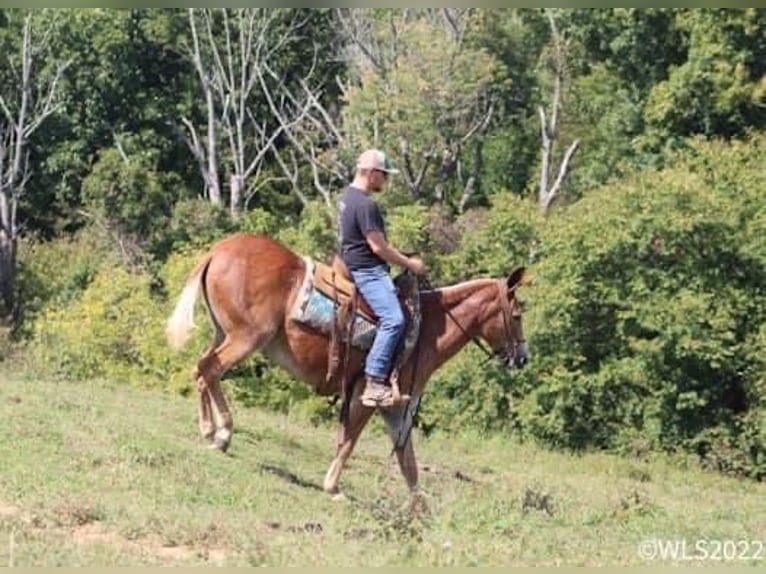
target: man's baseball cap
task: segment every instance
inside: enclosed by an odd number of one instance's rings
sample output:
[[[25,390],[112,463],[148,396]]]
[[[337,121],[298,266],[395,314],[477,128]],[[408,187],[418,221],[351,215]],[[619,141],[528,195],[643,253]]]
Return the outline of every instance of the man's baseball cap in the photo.
[[[378,170],[386,173],[393,174],[399,173],[399,170],[393,167],[387,156],[383,151],[376,149],[368,149],[359,156],[356,166],[357,169],[367,169]]]

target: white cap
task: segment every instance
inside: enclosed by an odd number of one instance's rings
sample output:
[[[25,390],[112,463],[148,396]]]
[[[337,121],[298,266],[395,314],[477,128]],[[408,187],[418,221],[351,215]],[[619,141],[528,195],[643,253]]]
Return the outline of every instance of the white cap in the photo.
[[[359,156],[356,167],[358,169],[367,169],[378,170],[386,173],[393,174],[399,173],[399,170],[393,167],[385,153],[383,151],[376,149],[368,149]]]

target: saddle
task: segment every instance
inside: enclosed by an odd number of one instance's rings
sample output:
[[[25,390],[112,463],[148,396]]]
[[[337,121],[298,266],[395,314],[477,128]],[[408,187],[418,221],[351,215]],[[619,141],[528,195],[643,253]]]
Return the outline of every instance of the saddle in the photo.
[[[359,313],[366,319],[373,323],[378,323],[378,318],[362,295],[358,293],[352,277],[346,265],[339,256],[335,254],[331,266],[318,264],[315,271],[315,286],[324,293],[331,296],[338,305],[338,311],[339,321],[345,319],[344,315],[350,311],[352,306],[356,306],[355,311]]]
[[[345,404],[349,395],[347,365],[351,345],[367,352],[374,341],[378,318],[363,297],[357,290],[350,273],[340,257],[336,255],[330,266],[304,257],[306,264],[306,272],[303,285],[292,314],[293,319],[318,329],[329,335],[328,368],[325,381],[333,385],[340,383]],[[416,278],[410,273],[405,271],[393,279],[406,321],[405,333],[397,351],[392,372],[390,377],[392,385],[398,385],[399,375],[402,366],[409,357],[418,339],[421,323],[419,290]]]

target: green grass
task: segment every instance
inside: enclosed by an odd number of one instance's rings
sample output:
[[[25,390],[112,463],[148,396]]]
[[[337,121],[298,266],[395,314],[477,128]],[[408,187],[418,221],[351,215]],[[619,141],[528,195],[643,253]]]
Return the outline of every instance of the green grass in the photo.
[[[689,555],[696,540],[766,540],[766,485],[702,472],[675,459],[638,460],[600,454],[574,455],[550,452],[502,438],[415,436],[422,484],[427,494],[429,513],[414,517],[404,510],[408,497],[383,428],[377,420],[367,428],[340,483],[349,500],[335,502],[320,489],[334,450],[334,429],[312,426],[304,419],[235,406],[235,436],[228,455],[206,450],[197,435],[196,399],[171,396],[108,383],[43,381],[7,375],[0,377],[0,565],[32,566],[169,565],[636,565],[669,563],[673,560],[645,561],[636,548],[645,539],[687,540]],[[737,560],[736,564],[766,564],[765,547],[759,559]]]

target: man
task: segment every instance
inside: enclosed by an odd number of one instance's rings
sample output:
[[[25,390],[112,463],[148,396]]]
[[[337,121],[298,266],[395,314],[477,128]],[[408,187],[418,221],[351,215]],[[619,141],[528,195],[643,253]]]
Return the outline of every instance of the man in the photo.
[[[371,407],[387,407],[393,405],[393,393],[388,379],[393,365],[394,355],[405,327],[405,320],[390,273],[390,265],[398,265],[407,268],[419,276],[427,271],[422,258],[405,256],[387,241],[384,220],[379,207],[372,197],[374,193],[383,191],[390,175],[399,172],[391,166],[384,152],[370,148],[358,157],[354,179],[341,196],[339,204],[340,257],[349,269],[357,288],[379,319],[376,336],[366,359],[365,368],[366,386],[361,398],[363,405]]]

